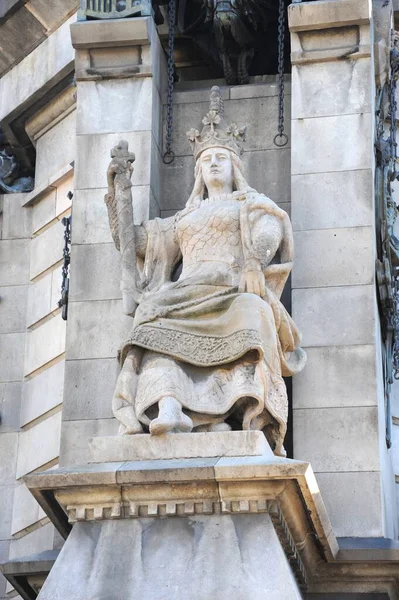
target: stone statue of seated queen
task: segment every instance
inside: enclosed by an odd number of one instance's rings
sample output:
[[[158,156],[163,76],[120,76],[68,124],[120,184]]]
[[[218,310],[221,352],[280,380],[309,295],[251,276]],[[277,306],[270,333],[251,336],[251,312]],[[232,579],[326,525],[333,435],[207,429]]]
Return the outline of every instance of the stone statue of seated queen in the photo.
[[[202,131],[192,129],[188,134],[195,158],[194,187],[184,209],[171,218],[150,220],[138,226],[133,224],[134,201],[132,206],[131,187],[134,157],[123,140],[111,153],[112,159],[108,171],[109,190],[106,196],[112,234],[122,260],[122,277],[121,286],[125,312],[134,316],[133,329],[118,354],[121,367],[113,399],[113,413],[120,423],[120,434],[131,434],[149,432],[154,435],[188,432],[208,432],[236,430],[262,430],[276,456],[286,456],[283,444],[287,426],[288,406],[286,387],[283,378],[300,372],[307,357],[300,347],[300,333],[279,299],[293,264],[293,236],[289,216],[271,200],[248,185],[240,158],[244,130],[225,122],[223,103],[219,89],[213,86],[210,98],[210,110],[204,118]]]

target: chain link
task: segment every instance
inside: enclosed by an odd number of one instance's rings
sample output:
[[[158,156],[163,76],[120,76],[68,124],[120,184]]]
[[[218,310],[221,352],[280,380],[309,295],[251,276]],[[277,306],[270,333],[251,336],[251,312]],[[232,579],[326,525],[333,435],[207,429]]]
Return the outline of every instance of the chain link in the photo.
[[[274,138],[274,144],[279,147],[285,146],[288,142],[288,137],[284,132],[284,53],[285,31],[285,21],[286,15],[285,4],[285,0],[279,0],[278,32],[278,76],[279,98],[278,123],[278,133]]]
[[[176,0],[170,0],[168,8],[169,10],[169,25],[168,48],[168,60],[167,64],[168,68],[168,78],[167,101],[166,135],[165,152],[163,156],[163,161],[165,164],[169,164],[173,162],[175,155],[172,149],[173,114],[173,99],[174,77],[175,66],[174,63],[174,46],[175,32],[176,10]]]

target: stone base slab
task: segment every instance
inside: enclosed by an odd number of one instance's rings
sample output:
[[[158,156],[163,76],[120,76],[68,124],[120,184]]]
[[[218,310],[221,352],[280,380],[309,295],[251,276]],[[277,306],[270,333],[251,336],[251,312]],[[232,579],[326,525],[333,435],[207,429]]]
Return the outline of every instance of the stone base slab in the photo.
[[[224,457],[263,456],[273,458],[273,453],[262,431],[236,431],[232,432],[166,434],[158,436],[153,436],[149,434],[142,434],[127,436],[92,437],[89,442],[89,463],[96,463],[134,461],[164,459],[182,459]]]

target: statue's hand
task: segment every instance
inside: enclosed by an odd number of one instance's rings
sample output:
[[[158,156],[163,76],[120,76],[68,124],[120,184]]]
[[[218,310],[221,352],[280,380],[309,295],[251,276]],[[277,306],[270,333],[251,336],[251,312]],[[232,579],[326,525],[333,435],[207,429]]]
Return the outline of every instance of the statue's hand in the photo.
[[[262,271],[254,270],[247,270],[242,273],[239,285],[239,292],[244,292],[253,293],[261,297],[265,296],[266,292],[265,277]]]

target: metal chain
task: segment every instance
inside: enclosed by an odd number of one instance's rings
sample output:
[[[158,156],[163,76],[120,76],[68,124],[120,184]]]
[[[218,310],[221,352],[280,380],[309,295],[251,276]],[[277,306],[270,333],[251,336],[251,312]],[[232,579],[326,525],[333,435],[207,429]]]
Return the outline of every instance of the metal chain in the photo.
[[[67,321],[69,288],[69,277],[70,255],[71,233],[72,216],[62,218],[62,223],[65,227],[64,234],[63,262],[62,269],[61,299],[58,301],[58,305],[62,310],[62,319]],[[71,200],[73,196],[72,192],[68,192],[67,197]]]
[[[168,48],[168,60],[167,64],[168,68],[168,78],[167,101],[166,136],[165,152],[163,156],[163,161],[165,164],[169,164],[173,162],[175,155],[172,149],[173,114],[173,99],[174,77],[175,66],[174,63],[174,45],[175,31],[176,9],[176,0],[169,0],[169,25]]]
[[[278,32],[278,76],[279,98],[278,123],[278,133],[274,138],[274,144],[279,147],[285,146],[288,142],[288,137],[284,132],[284,53],[285,31],[285,0],[279,0]]]

